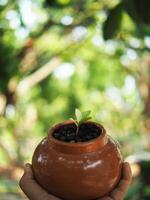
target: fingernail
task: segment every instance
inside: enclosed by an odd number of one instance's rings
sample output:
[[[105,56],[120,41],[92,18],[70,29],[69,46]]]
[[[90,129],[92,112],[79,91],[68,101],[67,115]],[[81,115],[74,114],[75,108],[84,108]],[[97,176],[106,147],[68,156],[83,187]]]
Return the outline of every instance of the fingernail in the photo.
[[[25,172],[29,172],[30,170],[30,164],[26,163],[28,164],[25,164],[25,169],[24,170]]]

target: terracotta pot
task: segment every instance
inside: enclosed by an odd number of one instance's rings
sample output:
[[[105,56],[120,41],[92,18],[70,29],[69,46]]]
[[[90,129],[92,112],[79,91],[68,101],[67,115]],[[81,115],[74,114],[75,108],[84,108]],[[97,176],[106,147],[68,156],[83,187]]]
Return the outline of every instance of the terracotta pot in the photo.
[[[67,121],[63,123],[58,124],[51,128],[49,132],[48,137],[44,138],[37,147],[34,153],[32,161],[33,171],[36,179],[38,183],[50,193],[62,199],[71,200],[89,200],[98,198],[103,196],[110,192],[116,185],[120,179],[122,166],[122,157],[119,149],[116,143],[113,139],[106,135],[105,129],[100,124],[92,122],[85,122],[94,124],[99,127],[100,136],[95,139],[91,140],[87,142],[69,143],[60,141],[54,138],[52,134],[54,131],[63,125],[72,123],[72,121]]]

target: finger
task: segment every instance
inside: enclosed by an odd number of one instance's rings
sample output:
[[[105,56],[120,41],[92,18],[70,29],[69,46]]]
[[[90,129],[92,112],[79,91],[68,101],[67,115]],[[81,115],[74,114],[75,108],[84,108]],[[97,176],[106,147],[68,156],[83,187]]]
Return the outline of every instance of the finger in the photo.
[[[118,200],[122,200],[126,193],[130,184],[132,179],[132,175],[131,170],[129,163],[125,162],[126,163],[123,163],[122,175],[122,179],[118,185],[117,188],[112,191],[110,195],[113,199]]]
[[[132,175],[131,170],[129,163],[125,162],[123,165],[123,170],[122,179],[118,185],[116,189],[121,192],[124,193],[126,193],[130,184],[132,179]]]
[[[130,184],[130,182],[126,180],[121,180],[116,189],[121,192],[126,193]]]
[[[24,171],[24,175],[22,176],[25,176],[27,180],[28,179],[33,179],[33,174],[31,166],[28,162],[26,165],[25,163]]]
[[[122,179],[118,185],[117,188],[117,190],[122,191],[124,193],[126,193],[130,184],[132,180],[132,174],[131,169],[129,163],[125,162],[124,164],[123,162],[123,170]]]
[[[124,193],[116,189],[114,190],[110,193],[111,198],[114,200],[123,200],[124,196]]]
[[[124,162],[123,165],[123,170],[122,179],[127,180],[129,182],[131,182],[132,178],[132,174],[130,164],[128,162]]]
[[[25,167],[24,174],[21,179],[19,184],[24,193],[26,194],[29,199],[34,200],[57,200],[59,199],[52,195],[51,195],[38,185],[36,182],[33,178],[33,174],[32,169],[30,164],[26,164]]]
[[[100,198],[99,200],[114,200],[110,197],[102,197],[104,198]]]

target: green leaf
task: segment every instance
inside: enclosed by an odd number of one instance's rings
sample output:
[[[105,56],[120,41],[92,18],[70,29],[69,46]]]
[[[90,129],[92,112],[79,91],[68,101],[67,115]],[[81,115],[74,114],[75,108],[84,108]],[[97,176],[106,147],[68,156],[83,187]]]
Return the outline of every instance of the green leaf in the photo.
[[[79,122],[82,118],[82,114],[79,109],[75,109],[75,114],[77,122]]]
[[[80,114],[82,114],[82,118],[81,119],[78,123],[81,124],[86,121],[90,119],[91,119],[91,115],[90,117],[91,111],[85,111]]]
[[[75,112],[76,120],[75,120],[71,118],[71,120],[73,120],[76,125],[79,125],[88,120],[91,119],[91,115],[90,117],[91,111],[86,111],[82,112],[78,109],[75,109]]]
[[[116,8],[111,9],[105,22],[104,21],[103,32],[103,36],[105,40],[110,39],[115,36],[120,27],[122,15],[123,6],[122,6],[123,4],[121,3],[119,4],[115,7]]]
[[[90,113],[91,115],[91,111],[86,111],[82,112],[82,118],[85,118],[89,117]]]
[[[124,0],[125,9],[127,12],[137,24],[139,23],[143,24],[148,25],[150,24],[150,1],[148,0],[126,0],[125,2]]]
[[[139,23],[139,19],[136,8],[135,3],[136,2],[132,0],[128,1],[130,0],[128,0],[124,1],[125,11],[126,9],[126,11],[135,22]]]
[[[87,121],[93,117],[88,117],[86,118],[82,118],[79,123],[79,125],[86,121]]]

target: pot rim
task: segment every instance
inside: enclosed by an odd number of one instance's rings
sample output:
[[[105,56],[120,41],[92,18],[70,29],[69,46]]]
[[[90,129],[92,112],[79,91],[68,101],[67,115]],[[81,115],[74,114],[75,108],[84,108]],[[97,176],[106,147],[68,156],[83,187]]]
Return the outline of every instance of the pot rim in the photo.
[[[66,120],[65,122],[59,123],[55,125],[50,129],[49,128],[48,135],[48,142],[51,147],[63,153],[72,154],[79,154],[83,153],[94,152],[99,150],[106,145],[108,139],[104,127],[100,124],[96,122],[91,121],[83,122],[88,124],[90,123],[95,125],[98,126],[101,132],[99,136],[96,138],[90,140],[86,142],[82,142],[72,143],[67,142],[58,140],[53,136],[53,132],[58,128],[61,126],[69,124],[73,124],[73,121],[71,120]]]

